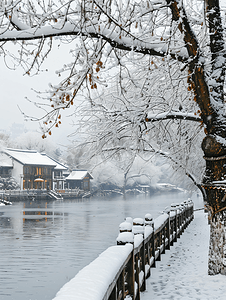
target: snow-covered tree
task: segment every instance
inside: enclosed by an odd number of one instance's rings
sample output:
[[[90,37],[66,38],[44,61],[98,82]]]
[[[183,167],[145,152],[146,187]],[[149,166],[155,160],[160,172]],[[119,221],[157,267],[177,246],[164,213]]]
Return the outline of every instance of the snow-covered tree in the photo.
[[[125,174],[130,170],[135,159],[141,155],[141,151],[146,156],[145,160],[149,161],[156,153],[159,157],[166,158],[171,162],[173,167],[177,172],[181,181],[188,175],[201,190],[205,194],[204,190],[199,184],[203,175],[204,167],[203,155],[200,147],[204,134],[203,129],[200,125],[199,119],[196,115],[186,114],[191,120],[176,119],[176,115],[184,118],[184,112],[198,110],[194,101],[191,101],[191,92],[187,91],[186,81],[179,76],[174,76],[178,71],[173,64],[169,66],[165,65],[162,70],[157,61],[146,70],[144,66],[146,62],[143,58],[135,69],[127,67],[128,74],[123,74],[122,79],[117,82],[114,77],[108,76],[108,82],[109,88],[105,90],[96,92],[92,99],[92,105],[90,109],[87,105],[79,110],[80,120],[80,126],[77,132],[78,136],[82,136],[84,142],[78,145],[83,148],[83,155],[87,158],[96,155],[101,155],[103,160],[111,159],[126,160]],[[151,122],[144,122],[144,116],[151,119]],[[167,175],[171,176],[172,172]],[[173,81],[170,79],[174,77]]]
[[[19,189],[20,186],[19,185],[16,180],[12,176],[6,177],[1,177],[0,175],[0,189],[5,190],[10,190]]]
[[[225,258],[226,250],[225,225],[226,215],[225,211],[226,147],[226,125],[224,91],[225,73],[225,10],[218,0],[194,1],[162,0],[158,1],[152,0],[137,1],[133,0],[99,0],[19,1],[10,0],[0,2],[0,54],[7,64],[10,59],[14,59],[15,65],[22,65],[28,75],[40,71],[41,65],[52,49],[61,44],[68,44],[68,51],[71,56],[71,62],[65,64],[57,73],[64,77],[59,84],[51,85],[49,89],[49,109],[46,105],[43,123],[43,137],[50,133],[53,126],[59,127],[61,123],[61,109],[70,108],[81,93],[89,98],[92,106],[94,105],[92,91],[100,92],[108,83],[108,76],[119,83],[122,107],[115,113],[112,105],[111,118],[120,118],[125,121],[117,124],[124,129],[128,126],[133,129],[133,140],[131,150],[135,145],[140,147],[145,128],[148,135],[157,134],[157,130],[152,131],[152,125],[159,122],[159,138],[162,142],[165,137],[170,144],[180,141],[180,137],[190,137],[197,132],[198,127],[190,125],[190,122],[198,122],[204,129],[205,136],[202,143],[205,162],[205,173],[201,184],[209,205],[211,228],[209,274],[226,273]],[[149,75],[154,67],[163,74],[165,70],[173,70],[162,80],[161,93],[149,94],[152,83],[154,92],[156,80],[149,82]],[[189,142],[192,148],[199,138],[194,135]],[[171,119],[181,121],[180,127],[172,125]],[[184,155],[189,159],[192,152],[185,147]],[[130,95],[125,97],[125,87],[131,87]],[[16,44],[15,48],[7,47],[9,40]],[[181,85],[185,85],[187,92],[181,92]],[[168,101],[173,89],[172,103]],[[129,100],[134,95],[132,106]],[[136,75],[131,69],[140,71]],[[168,85],[172,87],[167,94]],[[119,114],[123,107],[123,113]],[[102,128],[108,132],[107,128]],[[168,78],[169,82],[164,81]]]
[[[0,132],[0,149],[4,148],[5,147],[10,147],[11,145],[10,135],[3,132]]]
[[[40,138],[40,133],[36,132],[29,131],[29,132],[24,133],[17,138],[12,142],[11,141],[11,145],[12,143],[14,148],[21,149],[36,150],[41,153],[45,153],[49,155],[54,158],[59,158],[61,154],[59,149],[58,147],[57,149],[55,144],[49,140],[44,140]]]
[[[97,188],[103,187],[110,190],[115,189],[120,189],[125,196],[126,190],[131,188],[138,187],[141,185],[147,185],[150,187],[154,187],[159,180],[162,174],[161,166],[156,166],[156,164],[149,159],[145,160],[143,157],[137,156],[133,157],[129,157],[127,153],[125,153],[118,158],[113,159],[113,158],[103,161],[103,158],[95,156],[90,162],[90,166],[92,167],[91,171],[94,178],[93,185]]]

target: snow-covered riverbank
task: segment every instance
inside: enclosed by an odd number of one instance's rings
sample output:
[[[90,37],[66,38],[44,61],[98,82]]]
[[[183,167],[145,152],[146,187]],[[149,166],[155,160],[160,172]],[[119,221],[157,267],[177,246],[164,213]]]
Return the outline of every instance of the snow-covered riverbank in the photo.
[[[150,277],[147,282],[147,290],[141,294],[141,300],[148,300],[152,299],[159,300],[185,300],[189,299],[196,300],[225,300],[226,290],[226,277],[221,275],[213,276],[208,276],[207,273],[208,253],[209,235],[209,228],[207,218],[207,214],[204,214],[202,210],[195,212],[195,218],[182,235],[170,250],[167,250],[165,255],[162,255],[162,261],[157,263],[157,267],[153,269]]]

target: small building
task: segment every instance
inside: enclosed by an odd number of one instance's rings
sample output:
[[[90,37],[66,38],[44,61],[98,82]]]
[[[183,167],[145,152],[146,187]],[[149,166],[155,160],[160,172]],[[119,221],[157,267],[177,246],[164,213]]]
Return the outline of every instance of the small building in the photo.
[[[12,171],[12,175],[17,181],[20,186],[20,189],[52,189],[53,185],[53,170],[58,164],[45,155],[40,154],[35,150],[8,149],[3,151],[5,155],[12,160],[12,164],[13,168]]]
[[[90,180],[93,179],[93,178],[87,170],[73,170],[67,178],[66,176],[66,182],[69,189],[74,189],[78,188],[85,191],[90,191]]]
[[[68,168],[63,164],[59,162],[53,158],[47,155],[48,154],[43,154],[41,155],[46,156],[49,158],[54,162],[56,163],[56,165],[53,170],[53,190],[64,190],[65,188],[65,177],[67,177],[69,175]]]

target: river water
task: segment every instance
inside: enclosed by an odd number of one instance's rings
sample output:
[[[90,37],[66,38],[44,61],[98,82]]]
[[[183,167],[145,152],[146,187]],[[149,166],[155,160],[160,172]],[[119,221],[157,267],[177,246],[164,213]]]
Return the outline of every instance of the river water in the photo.
[[[108,247],[116,244],[116,238],[118,234],[118,225],[127,217],[144,217],[146,213],[151,213],[155,219],[164,208],[174,202],[181,202],[188,197],[183,193],[172,193],[148,197],[150,196],[129,197],[125,200],[121,197],[115,198],[91,198],[82,200],[46,201],[14,202],[12,206],[0,206],[0,300],[51,300],[65,283],[75,276],[77,272],[93,260]],[[196,196],[191,198],[195,203],[196,208],[202,206],[202,198]]]

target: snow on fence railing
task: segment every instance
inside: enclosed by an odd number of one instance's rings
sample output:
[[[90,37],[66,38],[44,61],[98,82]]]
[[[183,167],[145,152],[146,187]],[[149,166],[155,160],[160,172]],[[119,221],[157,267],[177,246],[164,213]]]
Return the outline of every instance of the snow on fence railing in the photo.
[[[193,219],[193,202],[189,200],[179,204],[172,204],[170,208],[153,221],[150,214],[145,214],[145,221],[141,218],[127,218],[124,222],[119,225],[119,234],[117,238],[117,246],[110,247],[91,263],[80,271],[74,278],[62,287],[53,300],[114,300],[125,299],[140,300],[140,293],[146,289],[146,280],[151,274],[151,267],[155,267],[155,262],[161,260],[161,255],[164,254],[166,249],[169,249]]]

